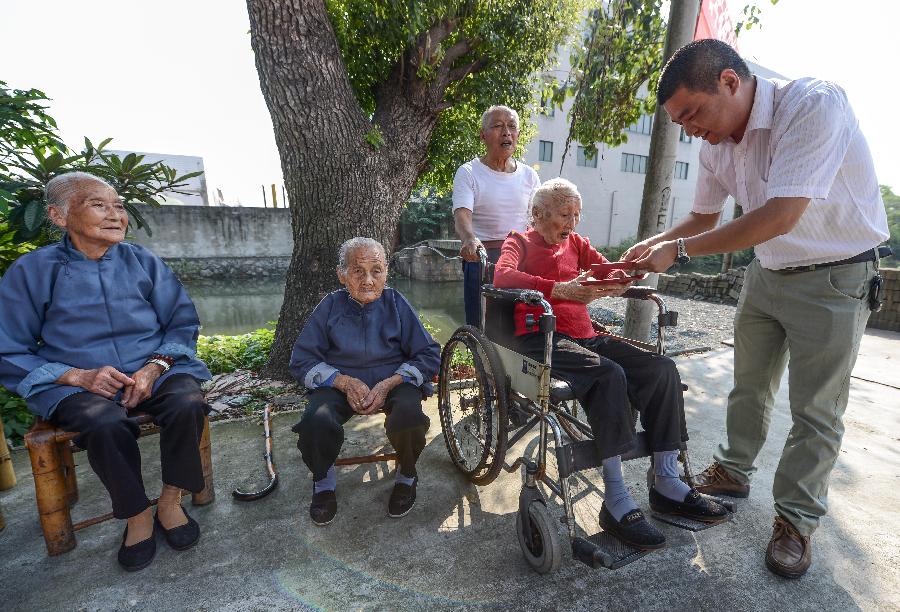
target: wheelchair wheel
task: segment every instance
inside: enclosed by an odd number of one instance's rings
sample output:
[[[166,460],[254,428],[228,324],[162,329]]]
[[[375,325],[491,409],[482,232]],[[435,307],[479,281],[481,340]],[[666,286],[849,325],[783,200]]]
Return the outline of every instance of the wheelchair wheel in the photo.
[[[526,560],[533,569],[541,574],[549,573],[557,570],[560,566],[563,554],[563,550],[559,531],[549,511],[543,503],[533,502],[529,505],[528,512],[529,519],[527,527],[522,525],[521,513],[516,512],[516,532],[520,547]],[[531,538],[531,546],[528,545],[525,535],[525,529],[530,530]]]
[[[505,372],[492,343],[474,326],[463,326],[456,331],[444,347],[442,354],[439,382],[439,410],[445,442],[452,461],[474,484],[487,485],[496,478],[504,462],[507,445],[507,388]]]

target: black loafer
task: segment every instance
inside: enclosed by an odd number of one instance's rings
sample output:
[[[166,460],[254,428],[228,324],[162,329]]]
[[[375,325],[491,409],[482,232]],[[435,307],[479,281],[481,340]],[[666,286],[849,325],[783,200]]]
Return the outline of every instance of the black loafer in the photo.
[[[170,529],[166,529],[159,520],[158,513],[155,517],[155,521],[163,533],[168,544],[172,548],[179,551],[187,549],[195,545],[199,539],[200,535],[200,529],[198,523],[181,507],[188,521],[186,524]]]
[[[713,523],[727,519],[729,512],[724,506],[700,494],[697,490],[692,488],[682,502],[677,502],[657,492],[652,486],[649,493],[650,506],[653,511],[663,514],[671,514],[683,516],[700,522]]]
[[[127,571],[133,572],[146,568],[152,561],[156,552],[156,546],[155,529],[149,538],[139,542],[130,546],[126,546],[125,542],[127,538],[128,530],[126,525],[126,527],[118,553],[118,563]]]
[[[399,482],[395,484],[390,497],[388,505],[388,515],[392,518],[401,518],[410,512],[415,503],[416,497],[416,488],[418,480],[417,477],[411,486]]]
[[[310,517],[315,524],[321,526],[328,525],[335,517],[337,508],[337,504],[335,491],[331,490],[327,490],[313,494],[309,510]]]
[[[608,510],[604,501],[599,516],[599,524],[604,531],[610,533],[626,544],[634,548],[649,550],[662,548],[665,544],[666,538],[657,528],[647,521],[643,513],[640,509],[633,510],[622,517],[621,521],[617,521]]]

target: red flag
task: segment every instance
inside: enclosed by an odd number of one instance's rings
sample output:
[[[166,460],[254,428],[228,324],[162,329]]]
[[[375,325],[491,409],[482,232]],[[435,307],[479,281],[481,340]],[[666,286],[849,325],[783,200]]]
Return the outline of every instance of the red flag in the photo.
[[[701,4],[694,36],[694,40],[713,38],[727,43],[737,50],[737,38],[727,5],[727,0],[701,0]]]

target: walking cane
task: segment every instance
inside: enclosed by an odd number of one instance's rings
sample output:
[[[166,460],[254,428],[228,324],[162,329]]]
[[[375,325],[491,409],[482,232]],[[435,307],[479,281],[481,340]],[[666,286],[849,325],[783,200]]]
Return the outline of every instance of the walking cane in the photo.
[[[235,499],[243,501],[252,501],[260,499],[266,496],[276,488],[278,483],[278,474],[274,463],[272,449],[273,445],[270,425],[271,409],[269,404],[264,407],[263,421],[265,448],[264,458],[266,462],[266,468],[270,479],[268,484],[259,490],[247,492],[237,488],[233,490],[232,494]]]

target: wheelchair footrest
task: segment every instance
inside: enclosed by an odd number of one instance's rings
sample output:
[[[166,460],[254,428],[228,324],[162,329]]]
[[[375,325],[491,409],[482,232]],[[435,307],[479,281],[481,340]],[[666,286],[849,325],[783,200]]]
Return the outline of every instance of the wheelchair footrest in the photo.
[[[725,523],[730,522],[735,510],[735,506],[733,501],[720,498],[715,496],[703,495],[703,497],[721,504],[729,513],[726,517],[719,521],[710,523],[695,520],[679,515],[659,513],[651,510],[650,514],[654,518],[658,520],[689,531],[696,532],[704,530]]]
[[[633,548],[624,543],[609,533],[600,532],[587,538],[577,537],[572,540],[572,552],[574,558],[595,569],[602,567],[609,569],[617,569],[634,561],[646,555],[652,551]]]

